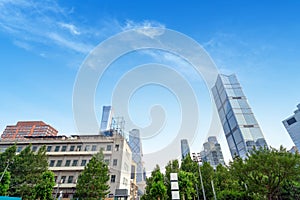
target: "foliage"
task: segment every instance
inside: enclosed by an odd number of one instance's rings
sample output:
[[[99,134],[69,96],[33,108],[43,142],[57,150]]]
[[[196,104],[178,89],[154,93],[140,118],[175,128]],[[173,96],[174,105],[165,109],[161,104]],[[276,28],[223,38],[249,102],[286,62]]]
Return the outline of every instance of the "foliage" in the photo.
[[[196,195],[196,191],[194,188],[194,182],[196,185],[196,181],[194,176],[193,173],[189,172],[181,171],[178,174],[178,181],[179,185],[180,195],[182,198],[182,199],[186,199],[191,200]]]
[[[11,177],[10,172],[6,171],[7,172],[2,172],[0,173],[0,177],[2,177],[2,179],[0,183],[0,196],[6,196],[7,194],[8,188],[9,190],[10,181]],[[3,178],[2,176],[3,174]]]
[[[45,171],[46,172],[43,172],[41,181],[39,181],[38,185],[37,183],[34,189],[35,193],[35,197],[36,199],[45,200],[52,200],[52,194],[53,188],[55,185],[54,173],[50,171]]]
[[[163,200],[167,199],[167,189],[165,185],[164,184],[164,176],[160,171],[160,169],[158,165],[157,165],[151,173],[151,177],[147,178],[146,182],[147,186],[146,185],[145,193],[142,197],[143,200],[155,200],[153,199]]]
[[[100,153],[95,154],[79,176],[78,181],[76,187],[76,191],[75,195],[78,199],[93,200],[104,198],[109,192],[109,186],[107,182],[108,182],[109,178],[109,170],[107,165],[104,161],[104,156],[102,152],[98,152]]]
[[[45,146],[41,147],[37,153],[38,154],[34,153],[31,149],[31,145],[26,146],[19,154],[15,156],[10,168],[11,175],[11,184],[9,190],[9,194],[12,196],[21,196],[25,200],[30,199],[34,199],[34,195],[35,193],[34,189],[36,184],[42,179],[42,174],[48,169],[48,165]]]

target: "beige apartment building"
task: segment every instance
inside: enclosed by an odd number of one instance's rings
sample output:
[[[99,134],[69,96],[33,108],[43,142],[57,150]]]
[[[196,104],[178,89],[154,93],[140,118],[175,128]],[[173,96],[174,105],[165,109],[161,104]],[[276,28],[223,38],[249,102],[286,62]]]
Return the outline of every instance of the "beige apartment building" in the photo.
[[[130,194],[135,196],[134,188],[136,188],[135,181],[131,179],[132,152],[125,138],[121,135],[114,131],[111,136],[95,135],[83,135],[61,136],[28,136],[24,138],[24,140],[17,141],[17,151],[19,152],[27,145],[32,144],[32,150],[37,151],[41,146],[46,145],[49,164],[49,169],[55,173],[55,178],[56,184],[52,195],[58,197],[61,193],[61,197],[71,199],[75,192],[77,179],[79,175],[94,154],[102,150],[104,154],[104,158],[109,167],[110,177],[109,183],[110,187],[110,194],[107,196],[111,198],[116,197],[135,199],[135,197],[130,197]],[[15,140],[2,140],[0,143],[0,152],[3,152],[8,147],[16,142]]]

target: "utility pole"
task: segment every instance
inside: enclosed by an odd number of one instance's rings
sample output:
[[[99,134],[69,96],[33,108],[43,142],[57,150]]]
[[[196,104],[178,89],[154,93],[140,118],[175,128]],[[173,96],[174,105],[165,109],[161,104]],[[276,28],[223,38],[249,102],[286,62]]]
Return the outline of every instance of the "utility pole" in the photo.
[[[194,152],[193,154],[193,159],[196,163],[197,162],[199,173],[200,180],[202,189],[203,197],[204,200],[206,200],[205,190],[204,187],[202,177],[200,166],[201,158],[200,154],[199,152],[197,156]]]
[[[1,182],[3,177],[4,177],[5,172],[6,172],[8,167],[10,163],[9,159],[7,163],[7,164],[4,170],[4,171],[1,176],[0,181]]]

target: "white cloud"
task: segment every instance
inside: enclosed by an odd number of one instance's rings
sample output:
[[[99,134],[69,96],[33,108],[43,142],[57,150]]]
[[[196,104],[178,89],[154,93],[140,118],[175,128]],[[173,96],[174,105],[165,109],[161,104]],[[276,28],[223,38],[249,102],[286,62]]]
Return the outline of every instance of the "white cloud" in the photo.
[[[162,35],[164,33],[165,25],[162,24],[154,21],[149,21],[147,20],[140,23],[132,21],[133,20],[127,20],[124,27],[122,27],[122,29],[123,31],[131,29],[136,29],[138,33],[143,34],[151,38],[153,38],[156,36]]]
[[[70,31],[71,34],[76,35],[80,35],[81,34],[78,30],[76,26],[74,24],[62,23],[58,23],[61,27],[66,29]]]

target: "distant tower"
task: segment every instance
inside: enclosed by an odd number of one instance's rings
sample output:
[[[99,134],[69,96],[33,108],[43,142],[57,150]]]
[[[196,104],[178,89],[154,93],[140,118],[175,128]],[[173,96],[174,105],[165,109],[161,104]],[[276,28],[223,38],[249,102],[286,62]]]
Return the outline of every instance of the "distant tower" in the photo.
[[[137,171],[136,178],[136,182],[138,183],[144,181],[144,168],[142,159],[143,155],[142,150],[142,145],[140,137],[140,131],[137,129],[132,129],[129,133],[129,145],[132,151],[132,160],[137,164],[137,168],[136,173]]]
[[[181,139],[181,151],[182,159],[184,159],[189,153],[190,155],[190,150],[189,146],[188,141],[187,139]]]
[[[216,137],[214,136],[210,136],[212,137],[208,137],[208,142],[205,142],[203,145],[204,149],[200,154],[203,162],[208,162],[214,168],[215,168],[220,164],[224,165],[224,159],[220,144],[218,142]]]
[[[290,117],[283,121],[283,123],[291,138],[299,151],[300,147],[300,104],[297,105],[297,109],[298,110],[294,111],[294,115],[290,116]]]
[[[102,132],[110,130],[113,116],[113,111],[111,106],[103,106],[102,115],[101,123],[100,128],[100,132]]]
[[[238,156],[245,159],[247,153],[255,147],[258,149],[267,145],[266,141],[250,107],[239,83],[235,75],[229,75],[229,76],[220,74],[217,79],[212,91],[216,105],[223,128],[227,141],[232,157]]]

